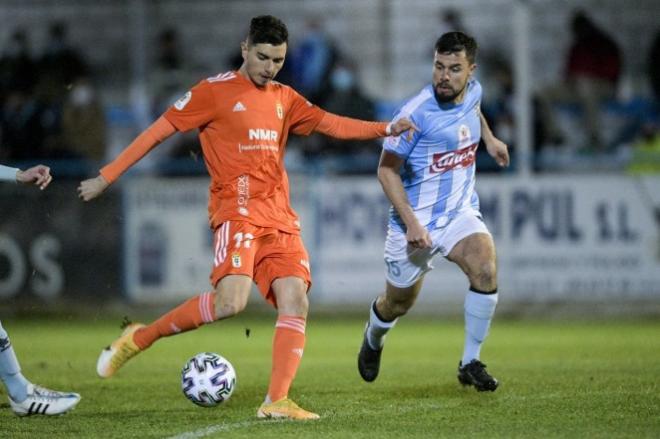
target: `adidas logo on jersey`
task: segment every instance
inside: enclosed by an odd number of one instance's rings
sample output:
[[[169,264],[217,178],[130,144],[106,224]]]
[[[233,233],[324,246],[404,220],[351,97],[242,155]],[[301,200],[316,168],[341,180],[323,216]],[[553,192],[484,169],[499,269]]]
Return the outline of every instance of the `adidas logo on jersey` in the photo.
[[[237,102],[233,108],[232,112],[237,112],[246,111],[246,107],[239,101],[240,102]]]

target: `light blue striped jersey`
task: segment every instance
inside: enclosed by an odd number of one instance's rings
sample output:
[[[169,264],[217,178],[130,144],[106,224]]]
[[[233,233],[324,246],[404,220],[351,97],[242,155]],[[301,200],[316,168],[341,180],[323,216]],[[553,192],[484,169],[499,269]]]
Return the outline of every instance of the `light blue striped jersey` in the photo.
[[[400,172],[401,178],[409,201],[419,221],[430,231],[446,225],[462,210],[468,208],[479,209],[478,196],[474,190],[475,180],[475,158],[481,134],[479,113],[482,91],[480,83],[475,79],[470,79],[463,102],[459,104],[439,104],[435,98],[433,88],[430,84],[409,100],[397,111],[394,120],[407,116],[419,129],[413,136],[412,140],[408,140],[407,135],[386,138],[383,144],[383,149],[400,157],[405,160]],[[405,231],[405,226],[395,209],[391,207],[389,225],[396,230]]]

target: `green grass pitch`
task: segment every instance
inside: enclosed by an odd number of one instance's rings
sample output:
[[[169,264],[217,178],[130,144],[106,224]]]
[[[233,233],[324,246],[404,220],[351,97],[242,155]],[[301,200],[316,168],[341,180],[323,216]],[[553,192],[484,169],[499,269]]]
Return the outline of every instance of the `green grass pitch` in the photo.
[[[481,357],[502,384],[495,393],[481,393],[459,386],[455,374],[462,347],[462,321],[411,316],[401,320],[389,337],[379,378],[372,384],[362,382],[356,370],[356,356],[361,340],[363,320],[354,318],[319,317],[312,315],[308,324],[306,353],[290,396],[302,406],[319,413],[323,419],[304,423],[257,420],[255,414],[268,386],[273,316],[242,316],[161,341],[129,362],[114,378],[102,380],[95,375],[95,362],[100,349],[119,334],[118,322],[92,322],[64,320],[3,320],[27,377],[48,387],[81,392],[83,398],[76,410],[60,418],[18,418],[10,411],[3,388],[0,403],[0,437],[14,438],[166,438],[254,438],[259,437],[300,438],[503,437],[660,437],[660,321],[518,321],[496,320]],[[239,384],[231,400],[223,406],[208,409],[195,406],[180,391],[180,371],[186,359],[201,351],[215,351],[227,357],[236,366]]]

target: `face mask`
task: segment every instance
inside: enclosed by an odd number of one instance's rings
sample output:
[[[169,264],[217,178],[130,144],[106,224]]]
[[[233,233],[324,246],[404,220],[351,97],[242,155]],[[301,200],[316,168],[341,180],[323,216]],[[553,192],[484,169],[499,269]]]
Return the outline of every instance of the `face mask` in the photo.
[[[339,91],[348,91],[353,87],[354,83],[354,78],[352,73],[347,69],[343,68],[339,68],[334,70],[331,76],[331,83],[334,88]]]
[[[93,91],[91,86],[87,85],[79,85],[74,88],[70,96],[72,104],[75,106],[85,106],[91,103],[93,96]]]

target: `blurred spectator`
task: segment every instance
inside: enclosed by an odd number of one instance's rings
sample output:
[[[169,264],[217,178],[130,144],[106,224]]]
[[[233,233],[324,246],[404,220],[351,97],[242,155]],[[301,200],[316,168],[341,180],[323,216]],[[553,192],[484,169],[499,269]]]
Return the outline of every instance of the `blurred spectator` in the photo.
[[[95,160],[102,160],[105,148],[105,124],[104,115],[88,77],[88,68],[82,57],[67,41],[67,27],[62,23],[53,23],[49,29],[49,42],[41,58],[36,63],[30,56],[27,37],[24,31],[18,30],[12,36],[10,43],[1,60],[2,96],[0,111],[0,135],[6,159],[14,160],[89,158]]]
[[[324,105],[324,109],[333,113],[348,117],[366,120],[375,120],[375,105],[373,101],[364,94],[358,80],[358,74],[356,66],[354,62],[345,58],[336,63],[330,73],[329,83],[329,87]]]
[[[489,66],[489,77],[492,81],[492,85],[482,104],[482,112],[495,136],[508,145],[510,156],[514,157],[515,143],[515,121],[513,72],[509,62],[501,56],[495,56],[490,59]],[[477,151],[477,167],[480,172],[506,172],[506,168],[501,167],[490,157],[483,143]]]
[[[89,69],[86,62],[80,53],[68,43],[68,29],[66,24],[61,22],[51,24],[48,34],[48,44],[39,62],[40,78],[40,93],[52,101],[62,102],[69,89],[76,79],[89,75]]]
[[[180,35],[176,29],[169,27],[162,30],[157,36],[156,55],[150,77],[152,101],[152,110],[154,118],[163,113],[193,85],[189,67],[181,49]],[[192,131],[167,140],[147,158],[146,164],[150,159],[156,167],[177,173],[177,168],[174,164],[170,163],[170,159],[177,158],[186,158],[192,155],[194,159],[201,154],[201,146],[195,132]]]
[[[4,101],[8,94],[12,92],[17,91],[27,94],[32,93],[37,77],[36,63],[32,57],[30,51],[27,33],[22,29],[18,29],[13,32],[7,45],[3,51],[0,60],[0,104]]]
[[[104,112],[94,87],[89,78],[81,77],[75,81],[63,107],[62,126],[62,148],[70,152],[70,156],[98,161],[102,161],[105,155],[106,125]]]
[[[468,34],[470,34],[463,22],[462,16],[458,10],[450,8],[440,10],[439,15],[439,25],[437,31],[437,35],[440,36],[447,32],[458,31]]]
[[[50,25],[48,32],[48,43],[45,50],[38,63],[39,71],[39,78],[36,90],[36,98],[41,112],[40,119],[42,138],[39,157],[50,159],[63,159],[75,158],[79,156],[63,142],[63,110],[67,97],[76,81],[81,78],[89,76],[89,68],[82,55],[68,42],[68,26],[62,22],[55,22]]]
[[[440,36],[448,32],[455,31],[460,31],[467,34],[471,34],[464,25],[462,15],[459,9],[443,7],[428,15],[434,19],[433,30],[429,35],[414,39],[408,42],[408,51],[411,62],[405,66],[405,76],[406,82],[410,84],[411,89],[406,92],[411,93],[416,92],[422,85],[427,83],[432,66],[428,59],[433,59],[435,43]]]
[[[166,28],[160,32],[157,39],[156,56],[153,65],[153,69],[150,76],[151,93],[153,97],[153,115],[161,115],[175,100],[189,88],[192,84],[188,83],[188,74],[180,48],[179,35],[175,29],[171,28]]]
[[[345,58],[340,58],[335,64],[329,75],[329,85],[323,105],[323,109],[329,112],[348,117],[365,120],[375,120],[375,102],[364,93],[358,81],[358,74],[354,62]],[[376,168],[380,151],[378,140],[360,141],[345,141],[318,135],[313,135],[304,140],[304,153],[308,155],[325,154],[329,156],[334,155],[338,157],[351,157],[351,163],[343,164],[339,162],[337,172],[345,168],[347,172],[373,172]],[[356,156],[360,157],[356,161]]]
[[[656,105],[660,108],[660,30],[658,30],[655,35],[650,50],[648,61],[648,71],[650,83],[654,96]]]
[[[40,112],[33,95],[33,90],[37,80],[36,64],[30,53],[28,37],[26,32],[22,29],[17,29],[12,34],[7,45],[3,50],[0,60],[0,146],[0,157],[4,160],[19,160],[32,157],[39,152],[41,143]]]
[[[647,123],[642,127],[642,131],[639,140],[633,145],[631,158],[627,168],[628,172],[635,174],[645,174],[649,173],[660,174],[660,126],[656,123]]]
[[[294,86],[305,97],[316,104],[322,105],[328,89],[330,73],[338,57],[339,52],[335,44],[326,33],[320,20],[316,18],[309,18],[306,24],[307,32],[298,45],[292,49],[289,61],[293,78]]]
[[[565,65],[565,77],[563,82],[542,90],[538,97],[540,114],[543,122],[543,139],[548,143],[563,143],[564,136],[557,124],[552,106],[558,103],[575,103],[581,107],[587,139],[587,146],[596,149],[602,149],[604,144],[600,134],[599,117],[600,106],[604,101],[614,98],[622,67],[620,50],[613,38],[600,28],[582,11],[576,11],[571,18],[571,26],[573,38]]]
[[[9,92],[3,101],[0,110],[0,139],[2,158],[6,160],[17,161],[43,157],[42,145],[45,134],[42,121],[44,112],[32,95],[24,91],[15,90]]]

